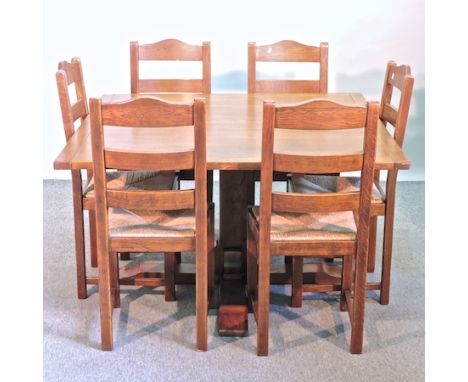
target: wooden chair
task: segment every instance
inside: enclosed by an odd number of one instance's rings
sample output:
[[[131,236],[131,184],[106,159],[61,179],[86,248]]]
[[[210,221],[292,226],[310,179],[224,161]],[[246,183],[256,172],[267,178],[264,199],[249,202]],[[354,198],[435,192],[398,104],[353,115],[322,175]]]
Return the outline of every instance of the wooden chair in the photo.
[[[374,287],[380,290],[380,303],[384,305],[389,304],[393,232],[397,177],[398,169],[387,171],[386,186],[385,192],[380,185],[380,171],[375,172],[372,202],[371,234],[369,251],[368,272],[374,272],[375,263],[377,220],[377,216],[384,216],[384,224],[383,247],[381,279]],[[387,65],[379,113],[380,123],[393,125],[394,129],[393,135],[395,140],[400,147],[403,145],[414,81],[411,75],[411,68],[407,65],[398,65],[391,60]],[[346,192],[359,188],[360,177],[337,177],[306,175],[306,176],[292,176],[292,189],[299,192],[321,192],[321,190],[332,190]],[[398,107],[393,106],[391,102],[395,87],[401,92]]]
[[[197,349],[207,350],[208,285],[213,286],[214,220],[212,203],[208,208],[206,193],[206,149],[205,104],[203,99],[196,99],[192,104],[176,104],[149,97],[139,97],[122,103],[104,104],[98,99],[90,99],[92,143],[95,184],[95,192],[100,304],[102,350],[111,350],[113,345],[112,326],[112,307],[119,307],[119,289],[113,271],[116,267],[116,252],[169,252],[196,251],[196,299]],[[195,149],[182,152],[151,153],[147,151],[129,150],[124,141],[121,146],[116,142],[110,150],[104,146],[104,125],[125,126],[129,128],[148,127],[156,128],[194,125]],[[136,171],[170,171],[182,169],[195,169],[195,190],[110,190],[106,183],[106,170],[115,168]],[[161,280],[159,286],[165,285],[165,280]],[[173,287],[173,279],[170,286],[166,285],[166,289]],[[165,274],[165,278],[173,275]]]
[[[362,353],[368,240],[370,215],[370,199],[374,170],[378,106],[377,102],[370,102],[367,107],[346,106],[327,100],[315,99],[295,106],[277,107],[274,102],[264,101],[263,117],[260,207],[251,207],[248,212],[247,245],[247,292],[257,323],[257,355],[268,355],[270,263],[272,256],[293,256],[293,288],[298,288],[302,282],[302,257],[326,258],[339,256],[343,258],[340,309],[349,311],[351,323],[351,353]],[[315,156],[294,154],[282,149],[281,142],[291,130],[338,129],[350,129],[365,127],[362,151],[339,152],[334,155]],[[359,190],[345,194],[332,193],[326,194],[305,194],[285,192],[272,192],[273,171],[300,173],[324,173],[348,171],[360,171],[363,179]],[[353,262],[355,266],[353,279]]]
[[[176,39],[167,39],[154,43],[141,45],[135,41],[130,43],[131,90],[132,93],[139,93],[186,92],[211,94],[211,46],[210,42],[203,42],[202,45],[190,45]],[[139,65],[140,61],[202,61],[202,79],[141,79],[140,74]],[[208,200],[212,202],[213,173],[211,169],[208,173]],[[179,175],[179,181],[190,180],[194,180],[193,172],[187,171],[182,171]]]
[[[88,210],[89,218],[90,250],[91,266],[97,267],[94,202],[92,171],[87,171],[87,178],[84,188],[81,170],[71,170],[72,180],[75,240],[75,249],[77,280],[77,290],[78,298],[83,299],[87,297],[87,285],[93,282],[87,277],[86,272],[84,226],[84,210]],[[89,123],[89,114],[81,63],[80,59],[76,57],[69,62],[63,61],[58,64],[58,70],[56,74],[56,80],[60,103],[64,130],[67,141],[71,139],[75,132],[75,123],[79,122],[81,127],[86,128]],[[115,188],[155,188],[172,189],[175,178],[174,174],[166,174],[134,172],[115,172],[110,174],[108,180],[111,186]],[[73,101],[70,91],[71,84],[75,89],[76,101]]]
[[[264,93],[269,92],[282,93],[327,93],[328,89],[328,43],[321,43],[319,47],[304,45],[294,41],[286,40],[269,45],[258,46],[253,42],[248,43],[248,93],[255,93],[259,92]],[[320,64],[319,80],[258,80],[256,76],[256,62],[316,62]]]

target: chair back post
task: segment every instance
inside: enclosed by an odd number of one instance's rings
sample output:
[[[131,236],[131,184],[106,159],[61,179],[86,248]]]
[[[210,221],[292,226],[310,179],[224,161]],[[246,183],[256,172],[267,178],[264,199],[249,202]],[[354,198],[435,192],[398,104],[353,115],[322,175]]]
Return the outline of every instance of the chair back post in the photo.
[[[111,272],[111,262],[109,250],[108,231],[107,199],[106,192],[106,176],[104,150],[104,136],[101,109],[101,100],[93,98],[90,101],[90,109],[92,148],[95,189],[96,242],[98,257],[98,271],[100,307],[101,331],[101,340],[103,349],[112,349],[112,304],[107,303],[111,300],[110,278]]]
[[[135,94],[139,93],[139,46],[138,42],[134,41],[130,43],[130,58],[131,80],[131,94]]]
[[[400,147],[402,147],[404,140],[407,123],[408,119],[412,93],[414,82],[414,77],[410,75],[406,75],[404,81],[399,104],[398,116],[397,117],[394,135],[394,139]]]
[[[210,42],[202,42],[202,66],[203,74],[202,81],[203,93],[207,94],[211,94],[211,46]]]
[[[256,43],[254,42],[249,42],[248,45],[248,93],[255,93],[256,89],[255,90],[256,76]]]
[[[319,93],[328,93],[328,47],[329,49],[328,43],[322,42],[320,45],[320,64],[319,87]]]
[[[207,229],[207,179],[206,156],[206,136],[205,113],[205,104],[204,99],[198,98],[194,100],[194,131],[195,153],[194,159],[195,197],[195,209],[196,231],[195,235],[196,271],[197,276],[196,285],[196,290],[197,302],[196,306],[197,328],[197,344],[203,348],[206,348],[207,321],[205,312],[208,310],[208,252]],[[199,276],[204,274],[204,277]]]

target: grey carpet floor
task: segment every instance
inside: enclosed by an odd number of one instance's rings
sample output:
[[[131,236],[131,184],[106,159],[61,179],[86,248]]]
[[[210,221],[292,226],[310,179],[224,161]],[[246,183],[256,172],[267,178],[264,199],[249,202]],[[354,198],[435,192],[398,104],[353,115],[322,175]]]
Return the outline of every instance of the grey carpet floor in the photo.
[[[122,307],[114,311],[114,351],[101,352],[97,287],[90,287],[88,300],[76,299],[71,193],[70,181],[46,180],[44,184],[43,351],[45,381],[397,381],[424,381],[424,182],[403,182],[398,185],[391,298],[390,306],[382,306],[377,302],[378,296],[376,292],[369,292],[366,307],[364,354],[352,356],[349,352],[350,324],[346,313],[339,312],[337,295],[306,294],[302,309],[288,307],[290,287],[272,286],[270,330],[270,356],[256,357],[256,326],[253,317],[249,317],[249,336],[244,338],[222,338],[216,334],[216,311],[209,311],[209,351],[201,352],[195,351],[195,314],[193,286],[177,286],[177,302],[164,302],[163,290],[140,287],[123,287],[121,297]],[[381,242],[382,225],[380,223],[378,241]],[[381,271],[379,267],[370,280]]]

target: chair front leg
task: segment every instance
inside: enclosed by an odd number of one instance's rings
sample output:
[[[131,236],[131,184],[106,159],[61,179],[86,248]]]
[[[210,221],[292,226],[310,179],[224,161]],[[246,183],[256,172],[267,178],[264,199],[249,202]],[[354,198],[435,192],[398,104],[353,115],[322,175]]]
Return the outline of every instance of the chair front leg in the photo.
[[[270,248],[265,245],[264,247],[260,242],[259,248],[258,275],[258,302],[257,325],[258,330],[257,335],[257,354],[260,356],[268,356],[269,328],[269,303],[270,295],[269,297],[270,287]]]
[[[363,253],[359,253],[360,251],[358,247],[358,255],[356,256],[355,265],[354,291],[353,306],[353,310],[351,326],[351,354],[358,354],[362,353],[363,346],[364,324],[365,302],[366,298],[367,266],[367,250]]]
[[[248,300],[248,304],[249,312],[252,313],[253,309],[251,302],[253,298],[254,300],[258,281],[257,251],[256,242],[250,229],[248,222],[247,227],[247,244],[246,248],[247,264],[247,279],[246,292]],[[250,219],[249,215],[246,219]]]
[[[341,293],[340,298],[340,311],[347,311],[348,307],[346,302],[345,291],[351,291],[352,284],[353,260],[352,256],[343,256],[342,265]]]
[[[368,262],[367,267],[367,272],[369,273],[373,273],[375,269],[376,255],[376,250],[377,228],[377,216],[373,217],[371,217],[369,228],[370,232],[369,241]]]
[[[72,170],[72,187],[73,199],[74,221],[75,256],[76,260],[77,293],[79,299],[83,299],[87,298],[86,270],[85,255],[85,244],[84,227],[83,210],[82,187],[82,182],[80,170]]]
[[[165,252],[164,255],[164,267],[165,301],[176,301],[175,280],[176,256],[175,252]]]
[[[301,307],[303,298],[303,256],[292,256],[292,277],[291,286],[292,290],[291,299],[291,307]]]
[[[206,240],[199,240],[203,243],[197,244],[196,257],[196,311],[197,333],[197,350],[206,351],[208,347],[207,340],[208,303],[208,265]]]

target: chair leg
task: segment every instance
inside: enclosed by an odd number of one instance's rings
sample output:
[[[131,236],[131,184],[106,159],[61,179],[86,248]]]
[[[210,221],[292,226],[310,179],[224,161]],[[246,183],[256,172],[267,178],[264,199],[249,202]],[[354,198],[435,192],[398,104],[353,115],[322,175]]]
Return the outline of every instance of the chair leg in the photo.
[[[255,296],[255,292],[257,287],[258,277],[257,257],[256,248],[256,243],[252,236],[252,234],[249,227],[247,227],[247,244],[246,248],[247,266],[247,279],[246,292],[248,299],[248,304],[249,312],[253,313],[253,309],[250,303],[250,296]]]
[[[81,175],[78,169],[78,173],[72,172],[72,184],[73,198],[74,220],[75,248],[77,287],[77,295],[79,299],[83,299],[87,298],[86,272],[85,253],[84,221],[83,214],[82,189]]]
[[[299,256],[292,256],[292,286],[291,303],[291,307],[296,307],[298,308],[302,306],[303,292],[303,257]]]
[[[113,335],[112,312],[113,312],[112,305],[111,280],[111,272],[112,274],[109,253],[98,254],[99,275],[98,279],[100,308],[101,336],[101,349],[109,351],[113,349]]]
[[[216,307],[215,280],[216,282],[215,267],[215,249],[214,226],[214,208],[210,208],[209,212],[208,223],[208,283],[209,309],[215,309]]]
[[[207,251],[206,240],[203,245],[197,244],[196,259],[196,305],[197,339],[197,350],[206,351],[208,347],[207,340],[207,330],[208,308],[208,274]],[[203,240],[199,241],[203,243]]]
[[[120,299],[120,294],[119,271],[119,262],[118,253],[114,252],[110,252],[110,259],[111,281],[111,286],[113,305],[114,308],[120,308],[121,304]]]
[[[90,210],[88,211],[89,223],[89,227],[90,247],[90,251],[91,267],[96,268],[98,264],[97,259],[96,235],[96,221],[95,212],[94,210]]]
[[[260,356],[268,356],[269,328],[269,307],[270,267],[270,248],[263,248],[260,242],[259,253],[259,262],[258,267],[259,271],[258,278],[258,300],[257,326],[258,330],[257,335],[257,354]]]
[[[359,248],[355,263],[356,267],[355,271],[354,288],[353,309],[351,325],[351,354],[361,354],[363,347],[364,323],[365,304],[366,296],[367,266],[367,253],[359,253]]]
[[[377,226],[377,216],[373,217],[371,217],[369,228],[370,232],[369,241],[369,246],[367,270],[368,273],[373,273],[375,270],[376,248]]]
[[[353,260],[351,256],[343,256],[342,271],[341,291],[340,300],[340,311],[347,311],[348,307],[346,303],[345,291],[351,290],[352,284],[352,273],[353,267],[352,269]]]
[[[165,252],[164,255],[164,269],[165,291],[165,301],[176,301],[175,286],[175,277],[176,257],[175,252]]]
[[[392,171],[387,179],[386,202],[386,207],[384,225],[383,245],[382,268],[381,280],[380,299],[380,304],[385,305],[389,305],[391,269],[392,254],[393,240],[393,230],[394,220],[396,188],[397,171]]]

